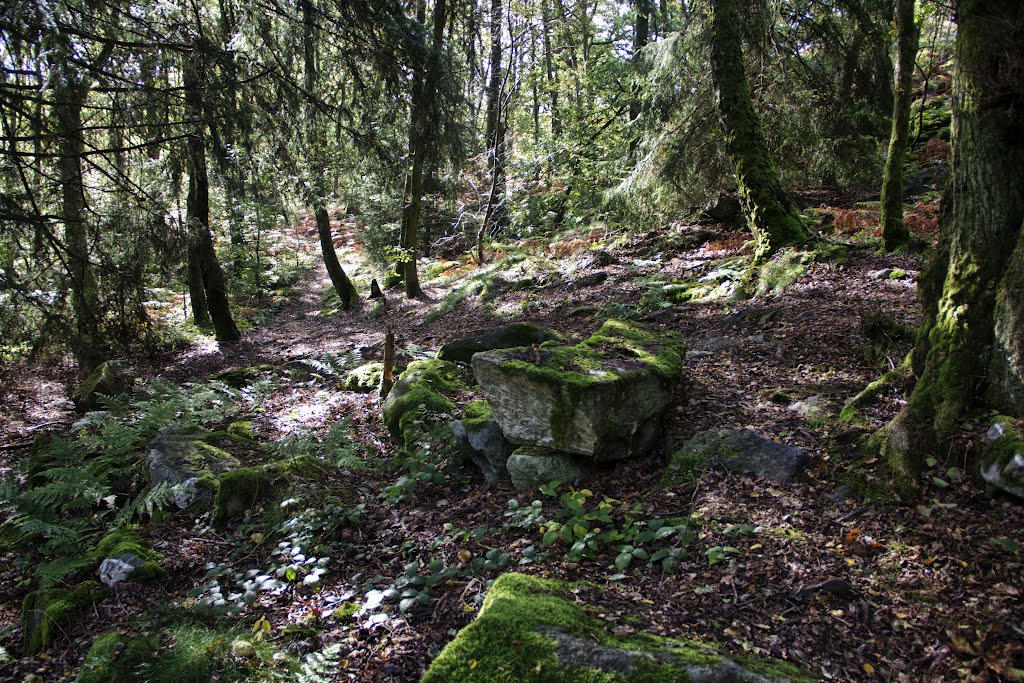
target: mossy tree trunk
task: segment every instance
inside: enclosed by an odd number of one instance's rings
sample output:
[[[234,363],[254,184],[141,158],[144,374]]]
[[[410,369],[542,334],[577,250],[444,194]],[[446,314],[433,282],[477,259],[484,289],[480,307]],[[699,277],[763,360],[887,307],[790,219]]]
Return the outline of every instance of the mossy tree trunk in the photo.
[[[192,125],[186,144],[189,175],[189,186],[186,202],[189,243],[189,284],[192,296],[193,313],[197,324],[205,322],[207,312],[218,341],[235,341],[241,336],[233,320],[227,295],[226,280],[215,250],[210,229],[209,182],[206,159],[205,123],[201,89],[205,80],[205,65],[201,47],[196,46],[190,54],[183,57],[183,81],[186,103],[186,114]]]
[[[1022,293],[1024,286],[1024,127],[1019,113],[1024,105],[1024,78],[1020,78],[1024,55],[1024,6],[1017,0],[961,0],[959,6],[951,184],[945,204],[942,250],[921,279],[925,316],[913,357],[914,371],[918,378],[903,410],[883,432],[883,449],[898,481],[908,485],[923,468],[927,456],[942,457],[942,443],[953,434],[967,409],[987,398],[989,406],[1024,415],[1022,403]]]
[[[890,251],[909,242],[909,233],[903,221],[904,163],[908,145],[910,129],[910,111],[913,88],[913,72],[919,40],[919,28],[915,20],[915,0],[897,0],[896,7],[897,39],[897,61],[895,79],[895,93],[890,140],[881,193],[880,222],[885,249]]]
[[[762,261],[783,246],[800,244],[809,238],[809,233],[783,189],[778,172],[770,156],[760,119],[754,108],[746,76],[742,46],[741,23],[736,0],[714,0],[711,4],[711,58],[713,75],[718,95],[718,107],[725,131],[728,151],[733,162],[739,194],[747,222],[755,238],[755,258]]]

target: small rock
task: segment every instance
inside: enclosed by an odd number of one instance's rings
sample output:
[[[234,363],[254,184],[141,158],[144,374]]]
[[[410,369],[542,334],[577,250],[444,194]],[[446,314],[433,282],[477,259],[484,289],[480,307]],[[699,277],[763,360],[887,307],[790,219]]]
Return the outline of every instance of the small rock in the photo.
[[[145,564],[144,560],[133,554],[124,554],[105,559],[100,565],[99,570],[100,579],[103,584],[108,587],[112,587],[125,580],[137,569],[141,567]]]
[[[236,639],[231,644],[231,651],[234,656],[243,659],[251,659],[255,657],[257,653],[255,648],[251,642],[240,639]]]
[[[477,427],[471,431],[467,430],[463,420],[452,421],[451,426],[451,431],[470,460],[481,469],[487,481],[491,482],[505,477],[507,473],[506,466],[506,461],[515,448],[505,437],[496,421],[492,419],[481,427]]]
[[[556,480],[565,483],[577,483],[585,479],[594,469],[584,459],[565,453],[538,448],[524,447],[516,450],[507,460],[506,467],[513,484],[517,490],[524,491]]]
[[[986,433],[985,438],[988,442],[993,442],[1004,436],[1006,433],[1006,426],[1001,422],[996,422],[990,426]]]
[[[802,400],[794,402],[787,407],[788,411],[796,413],[801,417],[807,419],[813,418],[825,412],[827,405],[827,400],[823,397],[819,395],[812,395]]]
[[[671,484],[676,473],[690,472],[702,462],[731,471],[743,471],[775,481],[790,481],[809,464],[809,457],[801,449],[775,442],[747,429],[707,430],[698,434],[672,455],[665,481]]]
[[[875,280],[879,281],[889,279],[893,272],[893,269],[889,268],[878,270],[868,272],[867,278],[871,280]]]

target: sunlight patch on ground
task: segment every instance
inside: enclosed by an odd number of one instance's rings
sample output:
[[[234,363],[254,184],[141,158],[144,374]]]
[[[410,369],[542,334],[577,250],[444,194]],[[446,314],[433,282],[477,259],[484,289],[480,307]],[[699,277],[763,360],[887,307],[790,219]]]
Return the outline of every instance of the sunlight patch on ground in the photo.
[[[345,395],[341,392],[319,390],[312,393],[300,391],[293,391],[288,396],[282,397],[282,404],[279,410],[271,418],[271,422],[280,433],[288,435],[323,427],[331,416],[335,413],[337,408],[345,404]]]

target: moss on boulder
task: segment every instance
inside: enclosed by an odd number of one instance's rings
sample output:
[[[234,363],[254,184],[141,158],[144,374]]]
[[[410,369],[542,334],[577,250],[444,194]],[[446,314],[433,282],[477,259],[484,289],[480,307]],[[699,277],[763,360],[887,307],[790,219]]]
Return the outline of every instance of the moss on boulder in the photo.
[[[136,683],[144,679],[144,671],[146,664],[156,662],[160,649],[160,644],[155,638],[147,637],[129,638],[119,632],[110,632],[97,637],[87,653],[81,669],[75,680],[76,683]]]
[[[73,395],[72,399],[77,409],[81,411],[88,411],[100,409],[100,395],[113,396],[124,394],[129,388],[128,380],[123,376],[123,365],[115,361],[108,361],[103,363],[90,373]]]
[[[395,440],[403,446],[409,446],[417,439],[423,428],[409,430],[415,422],[421,422],[431,414],[452,414],[456,407],[449,397],[465,389],[459,369],[452,363],[440,360],[422,360],[410,363],[389,392],[383,406],[383,420]]]
[[[73,589],[44,589],[31,592],[23,599],[21,623],[24,639],[24,651],[26,655],[31,656],[43,650],[60,637],[66,634],[76,621],[79,614],[103,598],[103,590],[99,583],[92,581],[81,583]]]
[[[379,361],[374,361],[355,368],[347,374],[343,385],[345,390],[361,393],[371,393],[379,388],[383,376],[384,364]]]
[[[253,383],[263,375],[275,371],[275,366],[268,364],[259,364],[250,366],[235,368],[230,368],[213,375],[212,379],[222,382],[235,389],[240,389]]]
[[[133,567],[129,572],[132,581],[158,581],[166,578],[166,571],[160,563],[165,558],[161,555],[152,550],[146,541],[130,531],[119,529],[106,536],[92,550],[91,555],[101,562],[100,569],[101,579],[105,576],[104,568],[102,563],[108,560],[117,560]],[[130,560],[133,556],[137,561]]]
[[[238,468],[217,477],[213,516],[213,525],[218,528],[224,528],[230,520],[239,519],[259,502],[270,497],[275,489],[275,479],[272,473],[266,466]]]
[[[786,662],[770,659],[751,659],[740,663],[721,654],[707,645],[643,634],[628,638],[614,636],[606,623],[589,615],[587,607],[577,603],[570,584],[509,572],[499,577],[490,590],[475,621],[460,631],[431,664],[422,683],[488,683],[499,680],[553,683],[637,683],[641,681],[814,681],[813,677]]]
[[[592,336],[574,347],[551,342],[534,347],[477,353],[473,358],[473,371],[504,434],[514,444],[540,446],[587,457],[598,461],[613,460],[646,452],[656,441],[661,429],[661,418],[681,377],[686,345],[677,333],[650,330],[632,322],[610,319]]]

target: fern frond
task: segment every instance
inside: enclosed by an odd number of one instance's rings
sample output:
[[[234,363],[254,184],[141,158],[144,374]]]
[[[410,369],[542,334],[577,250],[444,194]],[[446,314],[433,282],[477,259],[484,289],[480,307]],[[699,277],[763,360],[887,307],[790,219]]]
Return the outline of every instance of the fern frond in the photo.
[[[341,645],[336,643],[326,646],[320,650],[309,654],[305,658],[299,669],[295,674],[295,680],[299,683],[328,683],[334,680],[334,673],[341,658]]]
[[[81,557],[59,557],[51,561],[38,566],[34,572],[41,588],[46,589],[61,584],[66,577],[94,564],[94,558],[79,556]]]
[[[174,502],[177,491],[167,482],[162,482],[155,487],[148,489],[128,503],[118,514],[113,523],[113,527],[118,528],[127,524],[135,518],[151,518],[159,511],[170,508]]]

